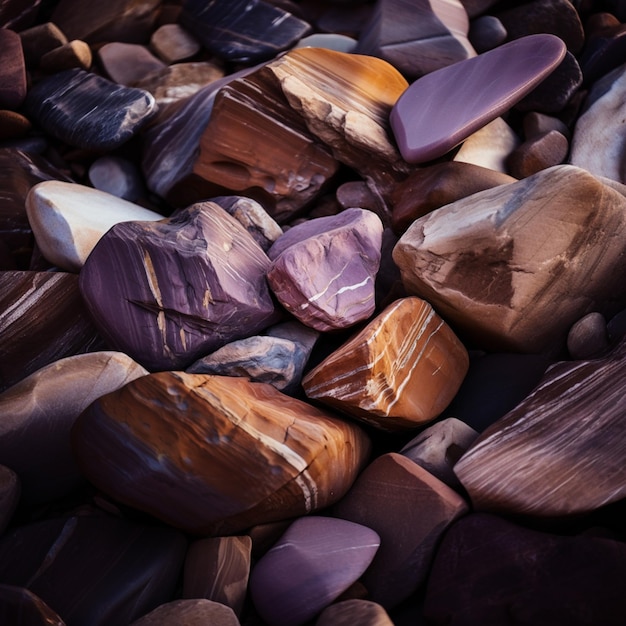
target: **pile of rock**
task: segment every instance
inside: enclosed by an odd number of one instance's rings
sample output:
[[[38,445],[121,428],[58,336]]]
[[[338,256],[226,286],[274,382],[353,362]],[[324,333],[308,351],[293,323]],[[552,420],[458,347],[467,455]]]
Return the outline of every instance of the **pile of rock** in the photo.
[[[620,582],[625,570],[626,410],[621,376],[626,374],[626,176],[623,164],[626,3],[553,0],[212,1],[132,0],[0,0],[0,622],[15,625],[328,625],[623,624],[626,605]]]

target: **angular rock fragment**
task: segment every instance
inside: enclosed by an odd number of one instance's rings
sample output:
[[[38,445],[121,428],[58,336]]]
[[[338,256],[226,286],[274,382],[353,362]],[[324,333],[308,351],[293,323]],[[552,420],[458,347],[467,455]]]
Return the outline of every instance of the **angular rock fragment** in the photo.
[[[204,599],[182,599],[164,603],[134,622],[130,626],[199,626],[203,624],[219,626],[239,626],[240,623],[232,609],[220,603]]]
[[[70,444],[70,430],[75,420],[86,407],[99,397],[117,389],[133,379],[149,373],[123,353],[109,352],[94,352],[60,359],[38,370],[0,394],[0,461],[18,473],[22,486],[22,498],[29,504],[48,502],[65,495],[81,483],[83,479],[73,459]]]
[[[0,108],[17,109],[25,99],[27,91],[26,69],[20,36],[15,32],[6,28],[0,28]]]
[[[45,181],[34,186],[26,197],[26,211],[39,249],[48,261],[64,270],[78,273],[96,244],[105,233],[117,223],[129,221],[157,221],[163,219],[162,215],[117,197],[109,193],[78,184],[59,181]]]
[[[360,332],[328,357],[304,377],[303,386],[308,397],[345,412],[371,425],[384,430],[399,430],[416,427],[432,420],[444,410],[456,393],[468,368],[467,351],[451,330],[428,303],[418,298],[403,298],[390,305]]]
[[[98,399],[78,418],[73,430],[73,448],[81,468],[93,483],[116,499],[194,534],[221,535],[235,533],[256,524],[287,519],[329,506],[347,491],[370,452],[368,437],[356,426],[282,394],[270,385],[250,382],[242,378],[162,372],[137,379],[118,391]]]
[[[455,466],[455,472],[468,492],[476,509],[542,517],[555,517],[588,512],[624,497],[626,493],[626,470],[622,462],[626,444],[622,381],[626,364],[626,342],[622,341],[608,356],[596,360],[560,363],[549,369],[536,389],[516,407],[485,431]]]
[[[220,58],[233,62],[251,64],[271,58],[281,51],[291,47],[311,30],[310,25],[282,8],[261,0],[232,0],[228,2],[206,2],[199,0],[187,0],[184,4],[180,23],[197,37],[204,47]]]
[[[339,519],[313,516],[300,518],[293,523],[275,546],[259,560],[252,572],[250,582],[251,596],[256,609],[267,622],[276,626],[297,626],[306,623],[327,606],[361,576],[371,562],[380,544],[380,540],[376,532],[362,525]]]
[[[468,41],[469,19],[460,0],[379,0],[371,17],[361,33],[356,52],[383,58],[405,75],[414,79],[457,62],[476,56],[476,52]]]
[[[0,585],[0,619],[3,624],[10,624],[14,626],[65,626],[65,622],[37,596],[25,588],[9,585]]]
[[[392,109],[390,119],[392,129],[403,157],[408,163],[422,163],[442,156],[474,132],[506,111],[541,82],[560,64],[566,52],[565,44],[555,35],[531,35],[509,42],[490,51],[431,73],[415,81],[402,95]],[[488,82],[489,88],[485,89],[483,81]],[[497,83],[493,83],[496,73],[498,77]]]
[[[273,292],[284,307],[304,324],[320,331],[346,328],[369,317],[375,309],[374,288],[375,278],[379,267],[383,228],[380,220],[373,212],[353,207],[337,215],[309,220],[290,229],[279,238],[267,253],[273,261],[267,275],[268,282]]]
[[[569,152],[569,142],[563,134],[555,129],[544,134],[533,137],[524,142],[511,153],[507,159],[508,168],[512,175],[521,179],[535,174],[544,169],[563,163]]]
[[[92,64],[92,53],[88,44],[79,40],[74,40],[54,49],[42,56],[40,60],[40,68],[46,72],[58,72],[75,68],[79,68],[88,71]]]
[[[622,237],[626,228],[625,198],[586,171],[569,165],[559,165],[542,171],[519,182],[476,193],[416,220],[399,241],[393,253],[407,291],[426,299],[452,324],[483,349],[534,352],[560,349],[570,326],[585,313],[593,311],[614,313],[621,308],[621,278],[624,268]]]
[[[80,274],[81,291],[98,327],[111,344],[130,355],[150,370],[183,369],[200,357],[233,340],[254,334],[271,324],[277,317],[264,276],[271,262],[241,225],[215,203],[205,202],[191,207],[159,222],[126,222],[115,225],[100,240],[91,253]]]
[[[369,527],[380,535],[381,545],[371,565],[363,576],[363,582],[370,593],[371,599],[388,609],[395,606],[408,597],[426,580],[438,540],[449,525],[469,510],[466,502],[454,491],[411,460],[397,453],[388,453],[377,458],[361,474],[346,496],[339,501],[332,511],[339,517]]]
[[[28,115],[48,133],[72,146],[98,151],[113,150],[132,138],[156,112],[156,105],[153,97],[148,92],[115,84],[95,74],[79,69],[70,69],[42,79],[29,90],[24,106]]]
[[[150,39],[150,44],[152,48],[156,53],[165,63],[170,64],[182,61],[194,56],[201,51],[201,47],[196,38],[191,35],[188,31],[178,24],[164,24],[154,31]]]
[[[167,68],[166,64],[156,57],[143,45],[119,42],[115,41],[104,45],[98,49],[98,59],[109,78],[116,83],[127,86],[131,86],[140,81],[145,80],[146,76]]]

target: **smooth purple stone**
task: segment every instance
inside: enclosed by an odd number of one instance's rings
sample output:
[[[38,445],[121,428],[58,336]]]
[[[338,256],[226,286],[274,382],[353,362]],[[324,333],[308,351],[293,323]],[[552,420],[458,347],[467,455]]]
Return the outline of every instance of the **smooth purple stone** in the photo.
[[[411,84],[394,105],[390,118],[391,127],[403,158],[410,163],[422,163],[441,157],[472,134],[509,109],[547,77],[559,64],[566,54],[566,47],[562,40],[551,34],[537,34],[518,39],[482,54],[428,74]]]

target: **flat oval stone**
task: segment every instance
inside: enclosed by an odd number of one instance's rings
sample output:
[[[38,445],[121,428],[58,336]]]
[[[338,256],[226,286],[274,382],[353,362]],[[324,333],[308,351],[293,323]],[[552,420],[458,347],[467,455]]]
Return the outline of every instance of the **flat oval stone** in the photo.
[[[404,159],[410,163],[425,162],[442,156],[474,132],[509,109],[543,80],[559,65],[566,52],[565,44],[555,35],[540,34],[527,36],[510,42],[477,56],[430,73],[411,84],[394,105],[390,117],[391,127]]]
[[[174,23],[172,24],[164,24],[154,31],[150,39],[150,44],[157,54],[165,63],[170,64],[185,60],[195,55],[200,52],[201,46],[196,38],[179,24]]]
[[[21,39],[24,56],[27,66],[32,67],[36,67],[41,57],[52,50],[68,43],[68,40],[64,33],[59,29],[57,25],[51,22],[45,22],[20,31],[19,35]]]
[[[40,369],[0,394],[0,462],[10,467],[18,473],[22,484],[22,498],[29,504],[47,502],[65,495],[84,481],[73,459],[70,444],[70,431],[74,422],[86,407],[100,396],[115,390],[132,380],[149,373],[123,353],[109,352],[91,352],[91,353],[63,358]]]
[[[271,289],[283,306],[301,322],[319,331],[346,328],[369,317],[375,309],[375,278],[380,264],[383,227],[379,217],[370,211],[353,207],[337,215],[309,220],[290,229],[279,238],[267,253],[273,261],[266,277]]]
[[[362,525],[340,519],[313,516],[300,518],[293,523],[274,547],[258,561],[252,572],[250,582],[251,597],[258,612],[271,626],[298,626],[306,623],[328,605],[363,574],[376,554],[381,541],[377,533]]]
[[[571,358],[575,360],[579,360],[591,358],[602,354],[609,346],[609,338],[606,321],[603,315],[596,312],[592,312],[583,317],[574,324],[570,329],[567,339],[567,348]]]
[[[0,619],[1,623],[13,626],[65,626],[65,622],[35,594],[23,587],[7,585],[0,585]]]
[[[41,57],[40,62],[40,67],[43,71],[50,72],[58,72],[74,68],[80,68],[88,71],[92,64],[92,53],[88,44],[79,40],[74,40],[50,51]]]
[[[590,361],[562,362],[550,368],[535,390],[516,407],[482,433],[455,467],[455,472],[472,499],[475,509],[541,517],[555,517],[588,512],[623,498],[626,493],[626,471],[622,462],[625,447],[624,400],[622,382],[625,365],[626,344],[623,340],[607,357]]]
[[[303,402],[282,394],[270,385],[250,382],[242,378],[187,374],[182,372],[162,372],[137,379],[119,390],[98,399],[77,419],[72,434],[73,448],[81,468],[89,480],[116,499],[196,535],[224,535],[239,532],[256,524],[292,518],[329,506],[345,493],[356,477],[370,451],[369,440],[357,425],[332,416]]]
[[[451,330],[428,303],[418,298],[403,298],[391,304],[362,330],[308,373],[303,380],[303,387],[308,397],[340,410],[383,430],[400,430],[416,427],[432,420],[444,410],[456,393],[467,371],[468,359],[467,351]]]
[[[30,89],[24,105],[28,115],[48,133],[72,146],[99,151],[113,150],[131,139],[156,112],[156,104],[152,95],[145,91],[121,86],[95,74],[79,69],[70,69],[42,79]]]
[[[59,181],[45,181],[34,186],[26,197],[26,210],[38,247],[47,260],[65,270],[76,273],[80,271],[89,255],[102,236],[115,224],[128,221],[157,221],[163,219],[162,215],[117,197],[109,193],[78,184]]]
[[[159,222],[126,222],[115,225],[102,237],[88,258],[80,274],[81,291],[96,323],[110,343],[130,355],[150,370],[183,369],[199,358],[233,340],[253,335],[278,319],[266,282],[266,272],[270,263],[266,255],[239,223],[215,203],[205,202],[191,207]]]
[[[564,163],[569,152],[569,142],[563,134],[556,130],[552,130],[544,134],[527,140],[519,146],[508,156],[507,163],[512,175],[521,179],[535,174],[544,169]]]

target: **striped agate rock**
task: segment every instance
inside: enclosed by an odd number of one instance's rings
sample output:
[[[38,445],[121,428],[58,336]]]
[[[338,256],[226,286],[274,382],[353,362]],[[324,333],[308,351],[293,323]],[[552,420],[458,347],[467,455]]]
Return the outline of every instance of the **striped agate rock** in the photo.
[[[418,298],[411,297],[395,301],[354,337],[330,355],[304,378],[303,387],[308,397],[345,412],[379,429],[391,431],[417,427],[434,419],[446,408],[458,390],[469,366],[467,351],[448,325],[439,317],[428,303]]]
[[[626,451],[626,398],[623,392],[623,381],[626,374],[626,341],[622,342],[604,359],[559,363],[550,369],[534,392],[480,436],[456,465],[454,471],[469,494],[476,509],[507,514],[520,514],[540,517],[563,516],[588,512],[626,497],[626,467],[623,462]]]
[[[163,372],[138,378],[119,390],[99,398],[77,419],[72,432],[73,449],[83,473],[93,484],[120,502],[149,513],[171,525],[197,535],[228,535],[262,523],[292,518],[329,506],[345,494],[370,454],[370,441],[357,424],[340,419],[298,400],[282,394],[269,384],[248,382],[245,378],[187,374],[182,372]]]

